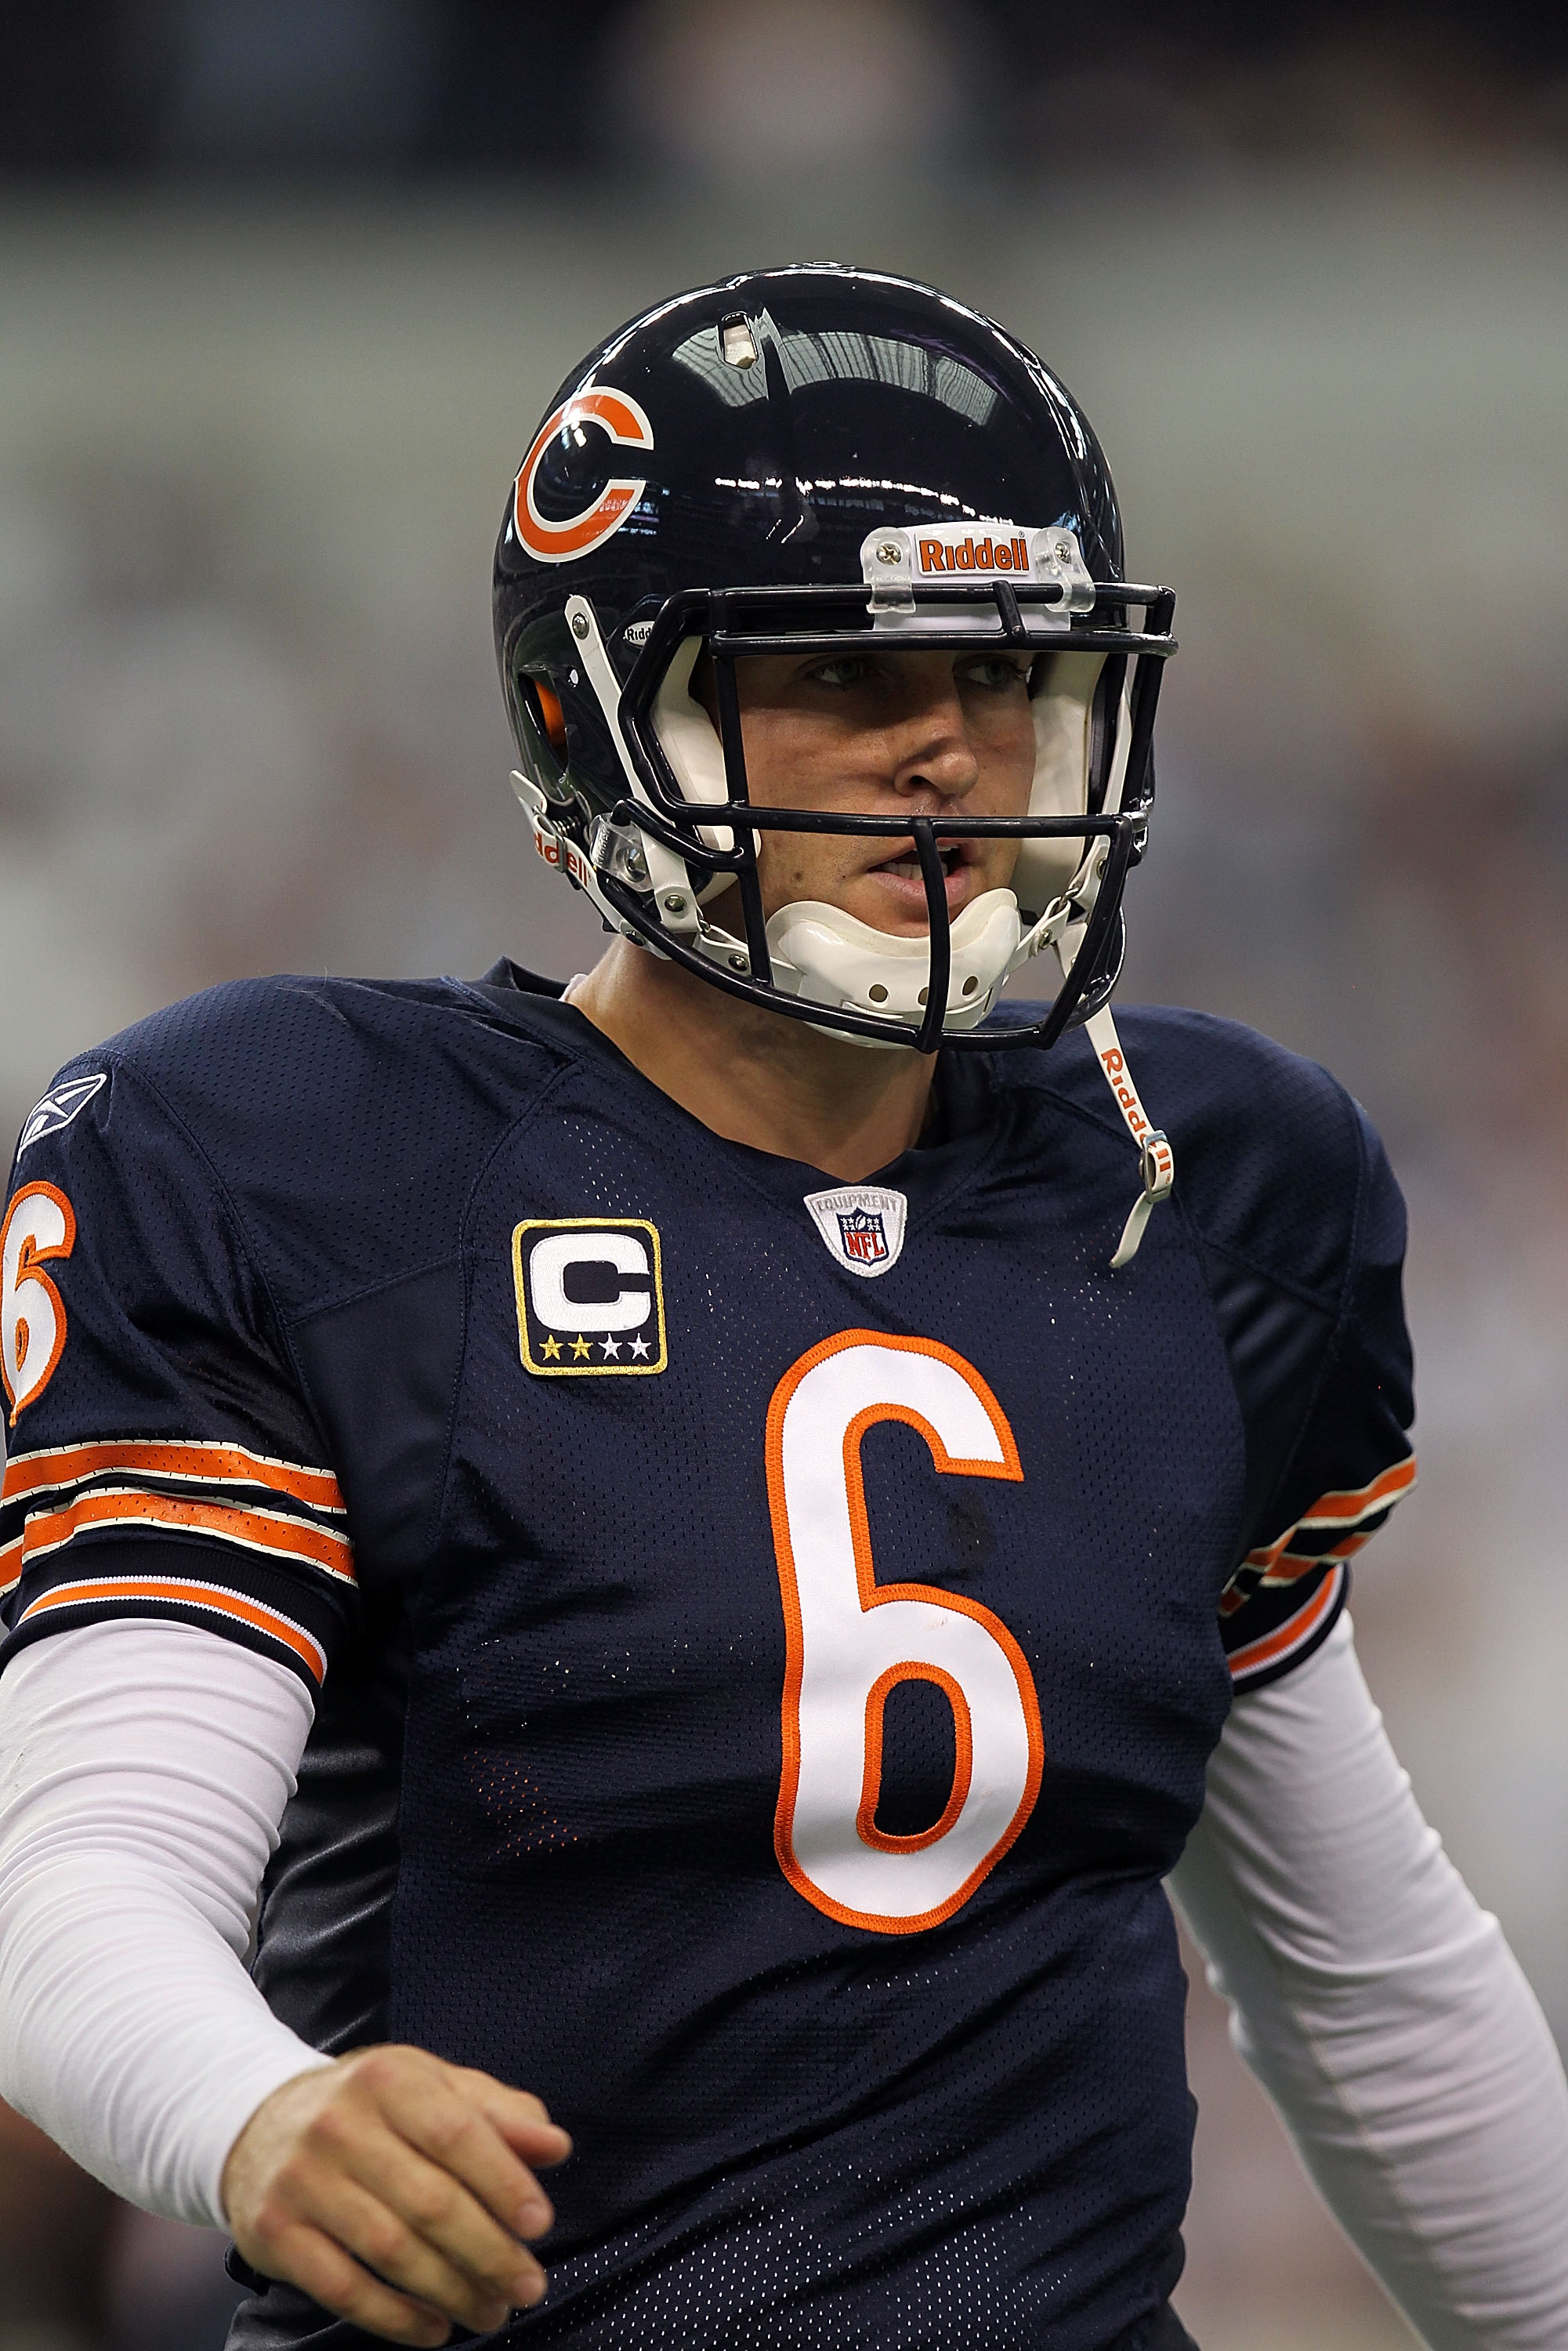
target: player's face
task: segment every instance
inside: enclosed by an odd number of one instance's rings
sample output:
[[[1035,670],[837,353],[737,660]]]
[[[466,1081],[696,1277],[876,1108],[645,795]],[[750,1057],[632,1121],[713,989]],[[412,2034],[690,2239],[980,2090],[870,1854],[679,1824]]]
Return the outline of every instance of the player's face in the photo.
[[[746,658],[737,664],[749,796],[754,805],[807,808],[841,814],[1013,816],[1026,814],[1036,762],[1028,655],[992,649],[978,652],[932,651]],[[929,929],[925,889],[911,840],[775,832],[762,835],[758,875],[767,913],[802,899],[826,902],[885,932],[915,935]],[[986,891],[1008,885],[1016,859],[1017,842],[992,837],[942,844],[949,919]]]

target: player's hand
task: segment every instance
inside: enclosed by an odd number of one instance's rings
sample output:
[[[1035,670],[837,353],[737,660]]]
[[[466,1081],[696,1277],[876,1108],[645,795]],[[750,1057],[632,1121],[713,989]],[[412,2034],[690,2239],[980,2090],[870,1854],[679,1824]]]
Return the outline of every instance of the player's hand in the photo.
[[[239,2252],[258,2273],[295,2283],[332,2313],[395,2343],[434,2346],[447,2342],[453,2319],[481,2334],[501,2326],[511,2309],[537,2304],[546,2293],[546,2274],[522,2241],[539,2237],[553,2224],[553,2210],[530,2168],[563,2161],[571,2145],[536,2097],[412,2047],[387,2045],[361,2051],[287,2082],[263,2102],[230,2150],[221,2180],[225,2208]]]

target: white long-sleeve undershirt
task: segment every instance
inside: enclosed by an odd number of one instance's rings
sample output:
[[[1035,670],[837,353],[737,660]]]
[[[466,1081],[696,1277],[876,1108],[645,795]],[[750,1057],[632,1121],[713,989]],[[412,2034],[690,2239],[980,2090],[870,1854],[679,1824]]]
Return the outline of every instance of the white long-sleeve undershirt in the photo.
[[[1361,1679],[1347,1625],[1291,1677],[1239,1701],[1210,1766],[1208,1804],[1174,1884],[1236,2016],[1238,2045],[1270,2090],[1330,2205],[1436,2351],[1561,2351],[1568,2343],[1568,2087],[1542,2018],[1494,1922],[1479,1911],[1419,1815]],[[113,2189],[154,2210],[221,2226],[220,2174],[234,2138],[269,2092],[321,2059],[268,2012],[243,1967],[259,1887],[312,1718],[304,1685],[284,1667],[193,1626],[133,1621],[59,1633],[23,1652],[0,1678],[0,2092]]]
[[[257,2105],[285,2081],[325,2061],[271,2014],[244,1966],[262,1879],[313,1717],[309,1697],[298,1677],[274,1662],[187,1624],[120,1620],[58,1634],[25,1650],[0,1677],[0,2095],[42,2127],[82,2166],[134,2203],[186,2221],[224,2226],[219,2184],[228,2149]]]
[[[1365,1687],[1345,1618],[1316,1655],[1278,1683],[1239,1699],[1208,1769],[1207,1806],[1171,1884],[1219,1991],[1231,2004],[1234,2044],[1271,2095],[1325,2201],[1432,2351],[1563,2351],[1568,2345],[1568,2085],[1543,2016],[1493,1917],[1480,1909],[1422,1816]]]

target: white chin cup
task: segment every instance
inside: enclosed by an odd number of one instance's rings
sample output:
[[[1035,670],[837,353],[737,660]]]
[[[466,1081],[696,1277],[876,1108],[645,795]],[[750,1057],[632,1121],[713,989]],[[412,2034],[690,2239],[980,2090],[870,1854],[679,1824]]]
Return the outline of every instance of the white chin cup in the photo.
[[[806,900],[784,905],[768,920],[767,933],[775,984],[784,993],[832,1008],[864,1012],[917,1027],[924,1018],[930,971],[929,937],[925,935],[902,936],[877,930],[831,904]],[[983,1019],[1019,946],[1022,929],[1017,901],[1010,890],[996,889],[978,896],[951,925],[951,963],[945,1029],[967,1029]],[[854,1037],[850,1041],[875,1045],[880,1040]]]

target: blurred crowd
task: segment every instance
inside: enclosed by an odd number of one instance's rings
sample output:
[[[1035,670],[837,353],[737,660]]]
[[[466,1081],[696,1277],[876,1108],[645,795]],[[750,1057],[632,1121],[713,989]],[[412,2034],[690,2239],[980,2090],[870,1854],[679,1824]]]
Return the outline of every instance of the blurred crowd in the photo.
[[[1306,0],[1261,11],[1241,0],[1128,0],[1114,12],[1042,10],[1030,0],[575,0],[570,10],[538,0],[59,0],[14,18],[0,89],[0,162],[16,173],[162,177],[315,172],[334,176],[574,175],[754,178],[811,158],[841,168],[904,147],[915,163],[1005,186],[1082,170],[1138,175],[1216,159],[1531,148],[1559,154],[1568,136],[1568,24],[1548,5],[1388,6],[1371,0]]]
[[[1384,1129],[1412,1206],[1411,1315],[1420,1357],[1422,1488],[1365,1558],[1355,1608],[1370,1676],[1424,1802],[1568,2036],[1568,1715],[1564,1709],[1568,1254],[1559,1201],[1568,1133],[1568,17],[1550,10],[1206,9],[1132,5],[1092,26],[1013,0],[580,0],[574,9],[425,0],[64,0],[8,25],[0,133],[0,1119],[14,1131],[59,1061],[174,994],[256,968],[478,971],[502,951],[562,976],[594,956],[598,927],[525,852],[487,632],[488,549],[515,463],[550,392],[581,349],[660,292],[735,267],[824,251],[926,276],[1002,317],[1048,354],[1094,418],[1122,488],[1134,569],[1172,580],[1183,649],[1166,690],[1152,854],[1131,889],[1127,995],[1183,1000],[1248,1019],[1337,1069]],[[1185,2314],[1207,2351],[1386,2350],[1407,2340],[1333,2235],[1195,1982],[1192,2056],[1202,2112]],[[0,2351],[216,2351],[231,2296],[213,2239],[124,2214],[11,2123],[0,2125]]]

